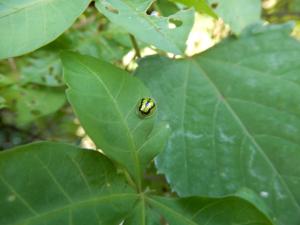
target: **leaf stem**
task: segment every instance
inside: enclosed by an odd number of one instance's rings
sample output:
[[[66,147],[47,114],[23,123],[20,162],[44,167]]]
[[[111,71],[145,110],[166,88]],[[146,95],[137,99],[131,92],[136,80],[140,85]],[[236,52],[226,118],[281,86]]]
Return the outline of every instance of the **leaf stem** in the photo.
[[[135,183],[132,179],[128,172],[125,170],[124,169],[124,174],[130,186],[131,185],[133,187],[138,189],[136,184]]]
[[[135,38],[132,34],[129,34],[131,41],[135,51],[136,56],[139,58],[141,58],[141,55],[139,47],[137,42]]]

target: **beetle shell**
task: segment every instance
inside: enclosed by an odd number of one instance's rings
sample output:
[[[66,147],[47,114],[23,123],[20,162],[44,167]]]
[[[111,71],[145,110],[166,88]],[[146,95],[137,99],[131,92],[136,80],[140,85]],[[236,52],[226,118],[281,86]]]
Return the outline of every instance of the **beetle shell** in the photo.
[[[140,101],[138,109],[141,116],[148,116],[152,115],[156,108],[156,104],[153,98],[147,97],[146,98],[142,98]]]

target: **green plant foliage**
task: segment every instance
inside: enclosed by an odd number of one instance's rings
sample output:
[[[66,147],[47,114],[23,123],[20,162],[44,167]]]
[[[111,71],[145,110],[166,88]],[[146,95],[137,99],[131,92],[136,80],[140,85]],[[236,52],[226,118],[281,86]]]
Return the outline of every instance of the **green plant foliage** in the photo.
[[[292,9],[290,10],[296,12],[300,12],[300,1],[298,0],[293,0],[293,2],[292,0],[289,8]]]
[[[295,38],[299,32],[290,23],[278,25],[263,25],[260,16],[269,23],[278,23],[293,19],[299,23],[299,0],[259,1],[255,0],[68,0],[0,0],[0,225],[238,225],[300,225],[300,219],[300,60],[300,43]],[[57,141],[73,144],[81,147],[64,144]]]
[[[0,72],[0,88],[2,88],[6,86],[14,83],[14,81],[9,77],[2,74],[1,75],[1,70]],[[0,64],[1,66],[3,65],[1,64]]]
[[[126,215],[133,205],[137,198],[136,194],[126,184],[123,178],[115,172],[116,170],[110,161],[98,152],[94,151],[88,151],[64,144],[50,143],[46,143],[33,144],[7,151],[1,152],[0,165],[0,185],[1,211],[0,224],[4,225],[17,224],[79,224],[119,224]]]
[[[0,109],[6,107],[6,103],[5,105],[6,100],[2,97],[0,95]]]
[[[125,54],[132,48],[129,36],[127,32],[119,26],[114,24],[110,24],[104,16],[99,14],[97,10],[92,8],[89,8],[86,13],[81,16],[71,29],[70,29],[59,38],[53,45],[57,45],[61,48],[66,50],[75,50],[81,53],[93,56],[104,60],[110,62],[114,62],[120,61]]]
[[[7,107],[11,109],[16,112],[15,119],[15,123],[19,126],[24,126],[40,117],[53,113],[63,106],[65,102],[64,92],[60,89],[40,88],[35,86],[28,86],[24,87],[16,85],[8,87],[4,92],[0,93],[3,95],[7,102]]]
[[[125,72],[111,65],[91,57],[77,55],[72,53],[64,53],[62,58],[64,67],[64,73],[66,82],[69,87],[67,94],[69,100],[86,131],[96,144],[100,148],[110,157],[123,165],[127,168],[137,181],[140,189],[140,181],[143,170],[152,158],[160,152],[164,146],[168,133],[168,124],[161,124],[154,126],[156,116],[154,115],[148,118],[141,118],[138,114],[138,104],[141,98],[149,96],[149,92],[139,80],[130,76]]]
[[[156,1],[155,2],[154,8],[155,12],[157,9],[158,13],[159,13],[164,16],[169,16],[176,13],[179,9],[175,3],[173,2],[168,1],[164,0],[158,0]]]
[[[4,225],[19,224],[71,224],[78,225],[85,224],[118,225],[125,220],[124,224],[159,224],[162,220],[174,225],[213,225],[232,224],[241,225],[248,223],[255,225],[271,225],[268,219],[252,205],[237,196],[228,197],[221,199],[214,199],[195,197],[181,199],[153,196],[147,193],[135,193],[133,189],[127,185],[122,174],[118,174],[113,164],[99,152],[80,149],[69,145],[47,142],[43,142],[13,149],[0,153],[0,196],[1,200],[0,209],[2,213],[0,223]]]
[[[246,27],[252,24],[258,23],[260,22],[261,6],[261,0],[250,0],[252,1],[244,0],[206,0],[214,10],[224,21],[224,22],[229,24],[233,32],[239,34]]]
[[[291,29],[289,25],[283,26],[271,26],[266,28],[256,27],[244,34],[239,39],[231,38],[204,53],[188,59],[178,60],[172,60],[157,56],[144,59],[141,63],[136,75],[141,78],[150,89],[154,97],[160,104],[159,117],[164,120],[168,119],[173,131],[165,150],[156,160],[156,164],[160,172],[165,174],[172,187],[180,196],[201,195],[218,197],[233,193],[244,187],[251,189],[265,202],[269,209],[269,214],[275,224],[286,225],[296,225],[300,223],[300,194],[299,183],[300,171],[298,167],[300,156],[299,148],[300,122],[300,108],[299,99],[300,93],[299,62],[300,52],[300,43],[289,36]]]
[[[185,43],[186,41],[194,20],[194,13],[192,10],[180,11],[177,13],[168,17],[158,17],[145,14],[147,10],[153,2],[152,0],[141,1],[137,0],[132,1],[132,0],[117,1],[113,0],[96,0],[96,8],[107,17],[112,22],[119,25],[129,32],[136,36],[140,40],[146,43],[153,45],[159,49],[176,54],[183,54],[186,47]],[[169,23],[172,23],[173,27],[169,28]]]
[[[46,86],[53,87],[63,86],[62,75],[62,70],[59,56],[56,51],[50,51],[45,49],[36,51],[29,55],[27,55],[21,59],[17,61],[17,65],[20,69],[20,73],[21,77],[23,83],[33,83]]]
[[[233,32],[239,35],[243,29],[249,25],[260,22],[261,6],[261,0],[250,0],[252,1],[246,0],[171,0],[174,1],[179,2],[188,6],[193,6],[198,12],[203,13],[210,15],[214,17],[217,15],[225,21],[225,23],[229,24]]]
[[[0,0],[0,26],[1,30],[0,41],[0,59],[16,56],[32,51],[54,40],[74,23],[75,19],[82,13],[89,4],[90,0],[50,0],[46,1],[28,0],[12,1],[14,0]]]
[[[215,18],[217,17],[216,13],[215,13],[206,1],[207,0],[171,0],[171,1],[180,3],[190,7],[194,7],[199,13],[203,13],[211,16]]]

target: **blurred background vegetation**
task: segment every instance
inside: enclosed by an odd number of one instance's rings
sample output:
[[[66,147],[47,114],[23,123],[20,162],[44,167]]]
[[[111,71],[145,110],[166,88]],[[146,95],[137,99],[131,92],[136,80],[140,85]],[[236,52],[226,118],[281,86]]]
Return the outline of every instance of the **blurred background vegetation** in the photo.
[[[0,61],[0,151],[18,145],[40,140],[48,140],[61,141],[74,144],[79,144],[85,147],[93,147],[93,143],[89,139],[84,132],[66,100],[64,92],[66,87],[63,82],[62,71],[59,55],[60,50],[73,50],[85,54],[91,55],[110,62],[128,71],[134,70],[137,66],[136,62],[139,57],[152,54],[166,54],[158,51],[151,46],[147,46],[143,43],[137,42],[140,52],[135,52],[132,38],[121,28],[111,23],[95,9],[92,2],[88,9],[79,18],[69,30],[52,43],[29,54]],[[190,56],[203,51],[214,45],[231,34],[229,27],[222,20],[196,13],[195,22],[187,43],[186,55]],[[280,23],[292,20],[296,23],[293,35],[300,40],[300,0],[262,0],[262,18],[265,23]],[[157,0],[150,8],[147,13],[152,16],[168,16],[184,6],[165,0]],[[101,107],[101,103],[95,103],[95,107]],[[171,54],[166,55],[170,57],[176,57]]]

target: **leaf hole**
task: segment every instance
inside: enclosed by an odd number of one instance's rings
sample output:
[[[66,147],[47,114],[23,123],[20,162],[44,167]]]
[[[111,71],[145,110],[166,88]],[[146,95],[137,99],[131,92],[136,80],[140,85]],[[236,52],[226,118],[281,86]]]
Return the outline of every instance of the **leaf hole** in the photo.
[[[52,75],[54,70],[54,69],[51,65],[49,68],[49,74]]]
[[[214,10],[215,9],[219,6],[219,4],[215,2],[216,3],[212,3],[211,6]]]
[[[180,20],[172,18],[170,18],[169,21],[169,29],[174,29],[179,27],[182,26],[183,22]]]

